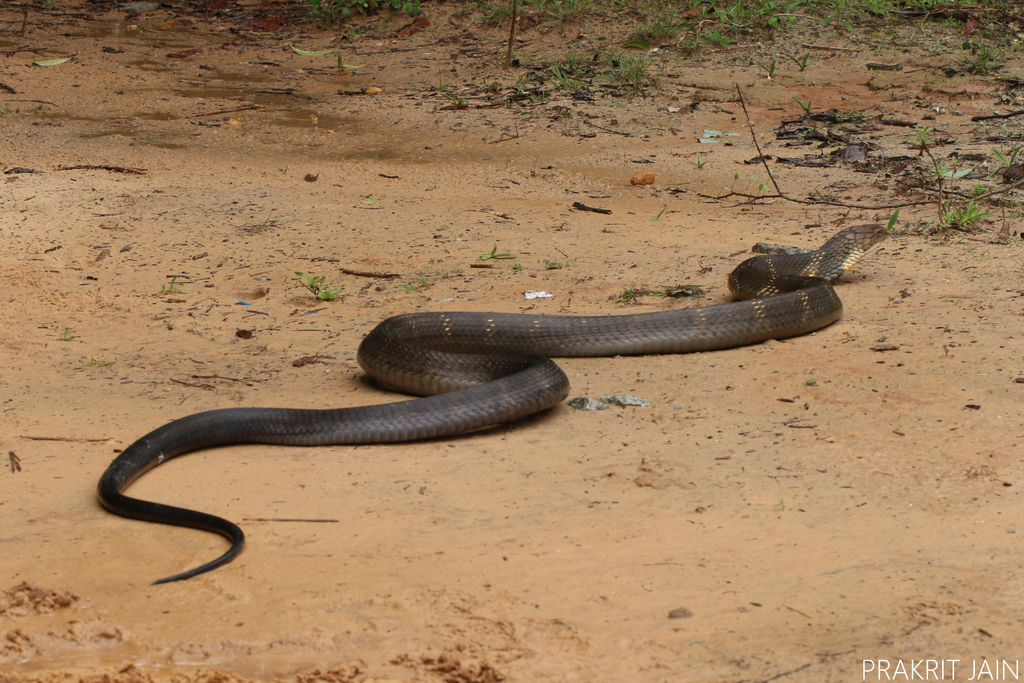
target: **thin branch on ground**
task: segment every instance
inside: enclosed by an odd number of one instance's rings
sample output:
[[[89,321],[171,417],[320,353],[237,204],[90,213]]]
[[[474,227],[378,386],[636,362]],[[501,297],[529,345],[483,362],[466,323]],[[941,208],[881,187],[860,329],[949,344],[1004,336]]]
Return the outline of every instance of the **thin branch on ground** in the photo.
[[[87,164],[87,165],[66,166],[60,165],[56,169],[57,171],[78,170],[103,170],[113,172],[129,174],[142,175],[147,174],[147,169],[141,168],[115,166],[106,164],[98,165]],[[119,215],[117,214],[106,214],[109,215]]]
[[[507,66],[511,66],[513,58],[513,52],[515,29],[517,18],[517,8],[518,4],[517,0],[513,0],[512,4],[512,8],[510,32],[506,55],[504,56],[503,63]]]
[[[1024,114],[1024,109],[1020,109],[1004,114],[982,115],[970,117],[972,122],[994,119],[1006,119]]]
[[[761,162],[767,172],[776,190],[776,194],[760,194],[756,195],[732,190],[722,195],[710,195],[698,192],[697,196],[718,200],[722,200],[731,197],[741,197],[755,201],[778,198],[800,204],[811,205],[825,205],[870,211],[940,203],[940,199],[929,198],[895,203],[872,205],[854,204],[821,198],[809,199],[803,199],[790,196],[783,192],[773,176],[754,133],[752,123],[743,96],[737,83],[735,86],[753,141]],[[1024,180],[1004,188],[987,193],[973,198],[977,200],[1004,193],[1024,185]]]
[[[345,274],[362,277],[379,278],[395,278],[400,277],[400,273],[381,273],[377,272],[353,270],[344,268],[340,268],[340,271]]]
[[[854,204],[821,198],[811,199],[802,199],[789,196],[782,191],[773,176],[754,133],[753,127],[748,110],[738,84],[734,84],[759,158],[778,194],[770,195],[756,195],[733,190],[723,195],[709,195],[702,193],[696,193],[700,196],[712,199],[721,200],[734,196],[750,199],[754,201],[778,198],[805,205],[827,205],[868,211],[894,209],[906,207],[942,203],[943,194],[952,194],[977,201],[998,195],[1005,194],[1015,189],[1024,187],[1024,179],[1005,187],[973,197],[968,197],[943,188],[940,180],[938,189],[926,188],[918,188],[923,192],[930,192],[938,194],[938,198],[928,198],[903,202],[873,205]],[[1024,110],[1018,110],[1009,115],[1024,114]],[[931,157],[931,153],[926,148],[922,151]]]
[[[187,119],[191,119],[195,118],[234,112],[247,111],[262,110],[266,108],[267,105],[251,104],[241,106],[228,108],[218,110],[191,114],[185,117]]]
[[[933,199],[921,200],[890,204],[868,205],[854,204],[824,199],[800,199],[783,194],[773,195],[757,195],[735,191],[722,195],[710,195],[702,193],[695,193],[699,196],[720,201],[734,196],[755,200],[774,199],[779,198],[796,203],[808,205],[823,205],[862,210],[876,210],[900,208],[911,206],[933,204],[937,201]]]
[[[779,196],[783,194],[776,181],[769,167],[762,151],[756,137],[746,104],[741,91],[737,83],[735,87],[741,106],[743,109],[745,117],[752,140],[757,150],[758,156]]]

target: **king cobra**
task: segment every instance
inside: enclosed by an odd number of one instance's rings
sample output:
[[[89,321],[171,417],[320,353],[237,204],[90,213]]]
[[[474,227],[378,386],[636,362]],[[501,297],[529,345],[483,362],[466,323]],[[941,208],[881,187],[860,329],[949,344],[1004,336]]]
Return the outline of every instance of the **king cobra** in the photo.
[[[729,275],[729,288],[739,301],[703,307],[632,315],[588,317],[485,313],[421,313],[396,316],[382,322],[364,338],[356,357],[364,371],[391,388],[427,397],[383,405],[321,410],[270,408],[230,408],[203,412],[180,418],[143,436],[118,455],[101,476],[98,487],[99,502],[109,511],[122,516],[215,532],[229,539],[232,546],[218,558],[199,567],[153,582],[157,584],[190,578],[228,563],[244,548],[244,534],[237,525],[214,515],[128,497],[122,492],[144,473],[173,457],[210,447],[249,443],[312,446],[390,443],[441,437],[508,422],[557,405],[569,394],[568,378],[550,358],[682,353],[732,348],[805,334],[824,327],[841,318],[842,304],[831,284],[888,236],[885,226],[872,224],[844,229],[816,251],[795,255],[758,256],[744,261]]]

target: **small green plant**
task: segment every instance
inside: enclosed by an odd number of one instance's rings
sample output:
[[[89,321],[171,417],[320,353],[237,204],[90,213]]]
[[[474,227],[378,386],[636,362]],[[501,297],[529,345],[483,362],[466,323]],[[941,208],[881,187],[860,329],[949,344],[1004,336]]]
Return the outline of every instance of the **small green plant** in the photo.
[[[943,164],[936,169],[936,174],[944,178],[960,179],[971,173],[972,169],[965,169],[955,170],[947,164]]]
[[[995,155],[1001,167],[992,173],[992,175],[1004,171],[1012,166],[1016,161],[1018,155],[1022,149],[1022,145],[1018,144],[1012,146],[1006,156],[996,148],[991,148],[991,150]]]
[[[497,3],[491,3],[484,6],[483,22],[488,26],[495,27],[499,26],[512,16],[512,2],[499,2]]]
[[[806,115],[807,114],[811,114],[812,110],[812,105],[809,99],[806,103],[793,95],[792,99],[798,103]]]
[[[159,295],[176,294],[181,293],[180,287],[180,283],[177,282],[177,276],[172,276],[170,283],[161,285]]]
[[[896,209],[892,215],[887,223],[886,229],[886,233],[891,233],[893,229],[897,222],[900,211],[899,209]]]
[[[310,291],[318,301],[330,301],[339,297],[344,291],[344,287],[337,289],[326,286],[326,277],[307,275],[302,272],[294,271],[299,278],[298,285]]]
[[[704,292],[701,287],[693,285],[661,285],[663,291],[660,295],[672,298],[697,297],[703,296]]]
[[[661,211],[653,217],[651,218],[651,222],[656,222],[660,220],[660,219],[667,209],[667,205],[668,204],[664,205]]]
[[[577,54],[575,50],[570,50],[565,56],[562,61],[564,68],[568,71],[575,73],[583,67],[584,63],[584,59]]]
[[[468,104],[468,99],[460,97],[456,97],[452,95],[447,92],[442,92],[442,95],[446,98],[453,104],[456,106],[463,107]]]
[[[635,304],[641,296],[660,295],[660,292],[643,287],[635,286],[633,287],[624,287],[622,294],[614,301],[620,306]]]
[[[703,34],[704,38],[722,48],[728,47],[734,43],[734,40],[717,31],[712,30],[706,32]]]
[[[495,243],[490,253],[485,254],[481,254],[478,258],[479,261],[484,261],[498,259],[513,259],[518,258],[516,255],[509,252],[497,252],[497,245]]]
[[[458,275],[462,275],[464,272],[464,268],[457,268],[453,270],[434,270],[433,276],[441,280],[448,280]],[[443,259],[438,259],[437,263],[443,263]]]
[[[799,71],[803,72],[809,64],[810,57],[810,53],[806,53],[799,59],[791,55],[787,55],[788,58],[798,65]]]
[[[88,364],[89,367],[105,367],[109,366],[109,363],[105,361],[95,359],[91,359]]]
[[[616,56],[611,59],[613,78],[630,90],[637,92],[654,81],[649,72],[653,62],[645,57],[641,56]]]
[[[636,24],[626,39],[626,43],[641,42],[654,45],[674,37],[678,30],[678,24],[669,16],[660,13],[643,22]]]
[[[537,262],[543,264],[546,270],[553,270],[565,268],[565,264],[558,262],[554,262],[546,259],[542,259]]]
[[[933,128],[921,126],[916,126],[913,128],[914,136],[914,141],[912,147],[922,152],[927,151],[933,145],[934,139],[934,133]]]
[[[944,208],[940,215],[939,221],[942,226],[961,230],[968,231],[974,228],[976,223],[981,220],[992,215],[992,212],[984,211],[972,200],[964,207],[953,205]]]
[[[549,15],[562,25],[582,19],[592,9],[591,4],[585,0],[553,0],[548,3],[541,2],[539,5],[546,8]]]
[[[517,80],[513,87],[518,91],[525,92],[528,88],[537,84],[534,72],[530,71],[526,71],[517,75]]]
[[[247,235],[259,235],[279,224],[278,220],[272,219],[269,214],[268,217],[262,222],[256,225],[246,227],[242,228],[242,232]]]
[[[934,132],[931,128],[916,126],[914,130],[915,134],[915,140],[911,147],[919,149],[921,155],[927,154],[931,161],[932,167],[926,171],[921,171],[928,181],[937,183],[941,192],[943,179],[959,179],[971,173],[971,169],[954,170],[948,163],[940,163],[929,150],[934,140]]]
[[[805,385],[808,386],[816,386],[817,384],[817,379],[811,378],[807,378],[805,381]]]
[[[585,85],[583,82],[573,77],[571,69],[556,65],[552,71],[554,76],[555,86],[556,90],[573,91],[578,90]]]
[[[703,289],[698,286],[692,285],[661,285],[661,291],[638,286],[624,288],[622,293],[615,301],[621,306],[637,303],[638,299],[643,296],[655,296],[675,298],[692,297],[701,297],[704,293]]]
[[[513,270],[517,272],[522,272],[524,269],[522,263],[515,263],[513,266]]]
[[[433,281],[425,277],[411,280],[406,283],[397,285],[397,286],[404,291],[409,293],[428,288],[433,284]]]
[[[6,116],[12,113],[12,109],[8,105],[4,104],[5,105],[0,105],[0,116]]]
[[[306,4],[308,5],[306,12],[303,18],[305,22],[318,25],[322,28],[328,28],[332,26],[343,18],[342,11],[340,4],[331,0],[307,0]]]
[[[766,71],[768,80],[772,80],[777,67],[776,61],[773,59],[766,65],[757,62],[757,64],[759,67]]]
[[[547,101],[550,93],[546,90],[540,89],[535,90],[531,90],[529,94],[530,99],[531,103],[536,104],[542,104]]]
[[[975,75],[988,75],[1001,70],[1004,66],[1003,56],[986,46],[981,46],[974,54],[973,58],[966,58],[960,61],[960,66],[968,73]]]
[[[71,330],[66,328],[60,334],[57,338],[58,341],[66,342],[71,341],[77,337],[72,334]]]
[[[695,162],[697,169],[701,169],[705,166],[707,162],[703,158],[700,152],[697,152],[695,158]]]

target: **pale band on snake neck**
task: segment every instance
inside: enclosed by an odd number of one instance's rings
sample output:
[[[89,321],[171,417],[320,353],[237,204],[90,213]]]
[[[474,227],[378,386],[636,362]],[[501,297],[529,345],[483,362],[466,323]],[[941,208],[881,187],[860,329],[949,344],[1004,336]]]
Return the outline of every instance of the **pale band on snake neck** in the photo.
[[[97,491],[102,505],[115,514],[153,522],[196,528],[220,534],[231,540],[231,547],[220,557],[199,567],[155,582],[162,583],[186,579],[226,564],[242,550],[245,535],[237,525],[214,515],[127,497],[122,492],[141,475],[172,457],[215,446],[252,443],[306,446],[387,443],[442,437],[511,421],[557,405],[569,394],[569,379],[549,357],[572,357],[682,353],[732,348],[805,334],[828,325],[841,317],[843,306],[831,284],[888,236],[884,225],[862,225],[843,230],[817,250],[805,254],[755,257],[740,264],[729,276],[729,287],[740,301],[711,306],[633,315],[584,317],[489,313],[422,313],[397,316],[384,321],[368,334],[359,347],[357,360],[366,372],[389,387],[428,398],[371,406],[322,410],[270,408],[231,408],[184,416],[145,435],[118,455],[101,477]]]

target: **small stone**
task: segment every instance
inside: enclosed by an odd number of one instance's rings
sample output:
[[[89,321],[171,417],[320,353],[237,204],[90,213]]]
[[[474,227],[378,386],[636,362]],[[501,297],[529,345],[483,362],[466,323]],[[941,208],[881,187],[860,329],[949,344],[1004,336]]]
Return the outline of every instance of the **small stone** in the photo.
[[[693,615],[692,611],[684,607],[681,607],[671,610],[668,615],[668,618],[672,619],[676,619],[691,618]]]
[[[606,404],[624,406],[651,407],[651,402],[647,399],[627,394],[621,395],[604,395],[601,400]]]
[[[845,161],[858,162],[863,162],[867,160],[867,150],[864,146],[858,145],[849,145],[841,150],[839,157]]]
[[[571,407],[578,410],[591,411],[598,411],[611,409],[608,405],[595,399],[587,397],[578,397],[570,400],[568,404]]]
[[[652,185],[655,181],[655,173],[648,171],[641,172],[638,172],[633,175],[631,179],[631,185],[638,186]]]

